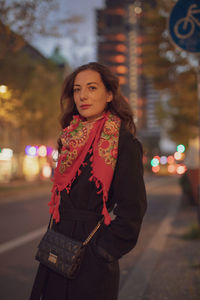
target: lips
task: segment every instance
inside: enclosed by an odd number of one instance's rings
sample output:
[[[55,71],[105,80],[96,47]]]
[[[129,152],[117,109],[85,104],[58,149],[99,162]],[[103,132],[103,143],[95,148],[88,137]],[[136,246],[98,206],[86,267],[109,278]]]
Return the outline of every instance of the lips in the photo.
[[[88,104],[83,104],[85,105],[81,105],[80,108],[84,110],[90,108],[92,106]]]

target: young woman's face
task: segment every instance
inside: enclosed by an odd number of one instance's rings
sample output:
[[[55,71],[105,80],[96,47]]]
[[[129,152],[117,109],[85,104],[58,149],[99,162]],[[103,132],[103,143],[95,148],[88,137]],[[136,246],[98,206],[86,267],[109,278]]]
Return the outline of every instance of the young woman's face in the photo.
[[[73,91],[74,99],[79,114],[85,118],[89,121],[93,121],[94,120],[102,115],[106,107],[108,102],[112,101],[112,93],[107,91],[102,81],[99,73],[95,71],[91,70],[84,70],[77,74],[76,78],[75,76]]]

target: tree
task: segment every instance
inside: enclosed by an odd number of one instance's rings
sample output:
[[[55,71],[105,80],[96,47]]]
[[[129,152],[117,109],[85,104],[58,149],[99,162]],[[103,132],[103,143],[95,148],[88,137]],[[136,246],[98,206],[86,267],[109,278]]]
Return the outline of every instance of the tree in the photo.
[[[15,57],[8,57],[6,61],[0,63],[1,70],[0,81],[7,86],[10,92],[10,97],[5,100],[1,107],[1,123],[8,126],[12,125],[12,128],[18,128],[23,131],[24,139],[28,142],[46,142],[50,138],[57,136],[59,129],[58,123],[59,107],[59,97],[61,86],[63,79],[63,72],[59,69],[51,62],[47,60],[42,63],[39,61],[33,61],[29,55],[20,51]]]
[[[27,39],[36,33],[47,36],[53,36],[58,37],[68,34],[73,29],[68,25],[73,25],[78,24],[83,21],[83,17],[80,15],[74,15],[68,16],[68,12],[66,11],[63,12],[64,17],[58,13],[60,9],[60,4],[58,0],[21,0],[23,1],[15,0],[0,0],[0,18],[1,22],[8,26],[20,35]]]
[[[167,119],[169,120],[170,124],[168,132],[171,138],[177,142],[187,143],[189,139],[193,137],[197,134],[198,118],[198,111],[197,90],[195,66],[195,60],[194,56],[186,53],[186,52],[176,48],[172,43],[169,36],[167,25],[169,14],[176,1],[172,0],[167,1],[163,0],[155,0],[153,8],[150,4],[144,4],[144,14],[142,19],[142,23],[145,39],[143,50],[144,62],[145,67],[144,70],[146,75],[152,78],[154,87],[160,91],[161,95],[161,101],[158,106],[157,110],[159,113],[160,120]]]
[[[63,37],[66,33],[69,35],[75,30],[75,25],[82,22],[83,18],[78,15],[69,16],[66,12],[63,17],[55,13],[59,11],[59,1],[55,0],[25,0],[21,1],[13,0],[0,0],[0,80],[0,85],[6,85],[11,96],[5,100],[1,94],[0,104],[1,108],[0,135],[6,131],[13,132],[13,129],[17,129],[24,141],[28,141],[43,142],[52,137],[56,138],[59,129],[58,125],[59,103],[58,99],[60,94],[61,84],[63,80],[63,71],[50,61],[43,56],[29,44],[35,35]]]
[[[63,17],[58,13],[60,8],[58,0],[25,0],[21,1],[13,0],[8,1],[4,0],[0,0],[0,37],[3,29],[4,35],[4,46],[1,45],[0,56],[5,55],[5,49],[7,52],[7,44],[11,39],[13,43],[9,43],[9,50],[15,52],[20,50],[24,45],[24,41],[32,42],[31,40],[34,35],[38,35],[56,37],[61,37],[66,36],[66,34],[70,36],[76,29],[76,25],[83,21],[83,17],[79,15],[75,15],[69,16],[67,12],[63,13],[64,17]],[[13,31],[18,34],[13,41]],[[4,30],[6,26],[6,36]]]
[[[1,93],[0,97],[1,119],[0,124],[1,134],[7,130],[12,134],[14,129],[18,129],[18,134],[20,131],[21,141],[21,147],[23,147],[25,142],[30,143],[46,142],[53,137],[55,141],[59,130],[58,120],[59,110],[59,98],[61,86],[63,79],[63,69],[58,68],[54,63],[43,56],[34,48],[24,41],[24,46],[13,55],[13,51],[7,51],[6,55],[2,60],[0,57],[0,85],[6,86],[9,90],[5,93]],[[12,35],[15,41],[16,34],[12,32]],[[12,43],[12,39],[8,42]],[[7,29],[5,26],[5,32]]]

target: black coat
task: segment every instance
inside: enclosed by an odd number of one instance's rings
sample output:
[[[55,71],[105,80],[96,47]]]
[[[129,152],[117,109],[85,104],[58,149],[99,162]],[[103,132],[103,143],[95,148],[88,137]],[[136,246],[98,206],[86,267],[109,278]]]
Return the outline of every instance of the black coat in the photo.
[[[141,144],[122,126],[120,130],[118,157],[116,166],[113,178],[109,192],[109,199],[107,202],[108,209],[114,207],[114,212],[115,217],[109,226],[102,225],[96,235],[87,247],[80,271],[76,279],[69,280],[40,265],[36,276],[31,295],[30,300],[95,300],[117,300],[119,281],[119,266],[118,259],[128,252],[136,245],[143,217],[146,210],[146,196],[143,178],[142,151]],[[59,223],[54,225],[54,229],[66,235],[83,241],[97,223],[98,216],[100,216],[102,208],[102,195],[97,195],[95,183],[88,180],[91,175],[91,168],[88,154],[86,158],[87,165],[82,168],[82,172],[79,177],[75,180],[68,195],[65,190],[61,192],[60,211],[61,219]],[[72,213],[67,213],[70,209]],[[77,214],[72,214],[74,210]]]

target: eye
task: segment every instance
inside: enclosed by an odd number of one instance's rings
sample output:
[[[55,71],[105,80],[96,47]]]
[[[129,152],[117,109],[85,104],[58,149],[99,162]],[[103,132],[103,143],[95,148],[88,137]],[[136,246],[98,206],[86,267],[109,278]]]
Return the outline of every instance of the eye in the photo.
[[[76,93],[80,91],[80,88],[77,87],[73,89],[73,92]]]
[[[97,87],[95,86],[89,86],[89,90],[93,91],[97,89]]]

